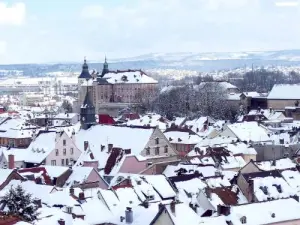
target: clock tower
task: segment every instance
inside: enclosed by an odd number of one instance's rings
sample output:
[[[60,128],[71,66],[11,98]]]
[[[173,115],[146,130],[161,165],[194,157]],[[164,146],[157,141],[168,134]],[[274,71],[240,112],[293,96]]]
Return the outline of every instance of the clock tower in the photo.
[[[80,115],[81,125],[82,129],[86,129],[85,130],[89,129],[92,125],[96,124],[95,115],[95,108],[91,100],[91,94],[92,88],[88,86],[87,85],[87,89],[85,98],[80,110]]]

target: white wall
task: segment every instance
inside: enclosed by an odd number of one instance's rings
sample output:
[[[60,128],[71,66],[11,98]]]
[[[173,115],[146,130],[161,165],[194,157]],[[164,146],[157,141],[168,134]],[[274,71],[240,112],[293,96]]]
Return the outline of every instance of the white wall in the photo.
[[[81,152],[76,146],[73,140],[64,132],[61,137],[57,136],[56,141],[55,149],[47,156],[45,164],[48,165],[52,165],[50,161],[55,160],[56,164],[56,166],[69,166],[67,165],[66,164],[66,159],[68,159],[68,163],[70,163],[70,161],[71,157],[73,160],[77,161],[77,160],[81,154]],[[73,155],[71,152],[71,148],[73,148]],[[58,151],[58,155],[56,155],[56,148]],[[64,165],[62,165],[62,158],[64,161]],[[64,139],[66,142],[65,146],[64,144]],[[64,148],[66,151],[65,155],[64,153]]]

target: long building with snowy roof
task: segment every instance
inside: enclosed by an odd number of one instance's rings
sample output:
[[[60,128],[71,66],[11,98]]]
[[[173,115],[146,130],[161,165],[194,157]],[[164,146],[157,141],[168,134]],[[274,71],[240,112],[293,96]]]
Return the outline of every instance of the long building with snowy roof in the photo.
[[[101,105],[110,103],[115,104],[119,103],[123,105],[128,104],[140,103],[143,97],[150,98],[157,93],[157,86],[158,82],[154,79],[141,70],[120,70],[112,71],[108,69],[108,64],[105,58],[105,62],[103,68],[102,73],[96,73],[90,74],[88,66],[85,59],[83,66],[81,74],[78,78],[79,100],[79,105],[84,101],[85,95],[87,89],[91,90],[93,94],[92,95],[93,103],[96,109],[96,113],[99,113],[99,109]]]

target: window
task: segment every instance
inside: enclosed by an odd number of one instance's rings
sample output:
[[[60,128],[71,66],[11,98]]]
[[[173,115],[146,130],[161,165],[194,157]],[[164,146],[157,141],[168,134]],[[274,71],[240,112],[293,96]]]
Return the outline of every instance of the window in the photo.
[[[245,216],[244,216],[240,218],[240,220],[242,224],[246,224],[247,222],[247,220]]]
[[[164,149],[164,153],[168,153],[168,145],[166,145]]]
[[[70,148],[70,154],[72,155],[74,151],[73,148]]]
[[[61,159],[61,165],[64,166],[64,159]]]
[[[155,155],[159,155],[159,147],[156,147],[155,150]]]
[[[69,161],[70,160],[66,159],[66,166],[69,166]]]
[[[55,151],[56,152],[56,156],[60,155],[59,154],[59,152],[57,148]]]
[[[156,138],[155,141],[156,145],[160,144],[159,143],[159,138]]]
[[[63,155],[66,155],[66,149],[64,147],[63,151]]]
[[[52,166],[56,166],[56,160],[51,160],[51,164]]]
[[[66,146],[66,140],[63,140],[63,146]]]
[[[150,155],[150,149],[149,146],[146,150],[146,155]]]

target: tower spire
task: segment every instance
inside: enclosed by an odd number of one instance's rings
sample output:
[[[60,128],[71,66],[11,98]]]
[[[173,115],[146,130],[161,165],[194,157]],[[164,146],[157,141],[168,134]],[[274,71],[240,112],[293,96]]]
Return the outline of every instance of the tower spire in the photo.
[[[101,76],[103,77],[103,76],[109,72],[107,60],[106,54],[105,56],[105,61],[103,65],[103,68]]]
[[[89,72],[89,69],[87,64],[86,57],[84,57],[84,62],[82,66],[82,71],[79,77],[77,78],[89,79],[93,78],[92,77]]]

